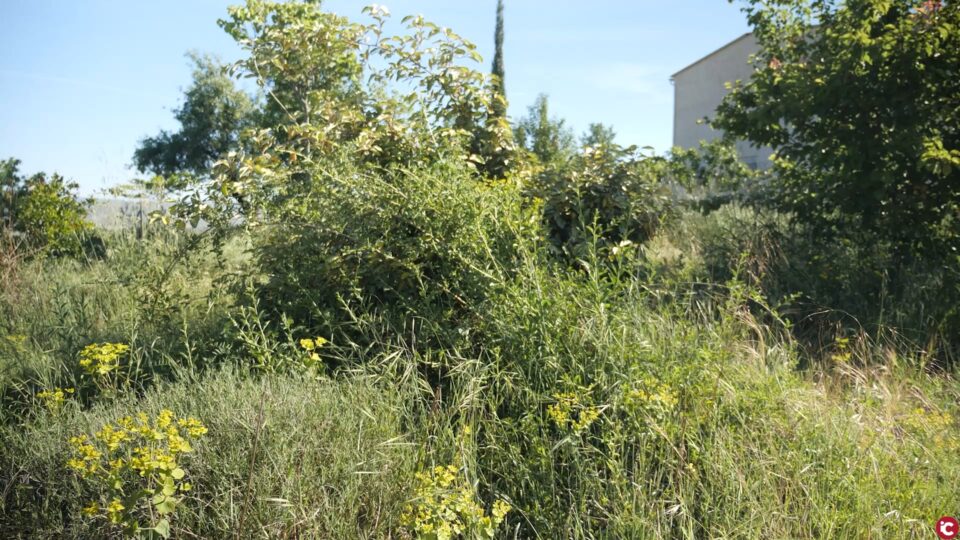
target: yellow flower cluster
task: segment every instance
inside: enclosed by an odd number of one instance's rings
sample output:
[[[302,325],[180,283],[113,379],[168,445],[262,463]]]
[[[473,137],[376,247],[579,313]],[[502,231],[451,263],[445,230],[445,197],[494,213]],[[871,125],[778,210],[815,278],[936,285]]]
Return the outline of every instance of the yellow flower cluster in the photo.
[[[102,344],[93,344],[89,345],[82,350],[79,355],[79,365],[88,375],[106,375],[120,367],[120,358],[129,351],[129,346],[125,344],[113,343],[104,343]]]
[[[587,428],[600,417],[600,408],[583,404],[577,394],[572,392],[565,392],[552,395],[556,402],[547,407],[547,414],[560,429],[579,432]]]
[[[99,504],[96,502],[92,502],[83,508],[82,512],[86,515],[91,517],[99,514],[100,510]]]
[[[401,517],[401,524],[406,527],[417,537],[435,538],[439,540],[450,540],[463,537],[485,539],[492,539],[498,527],[512,507],[503,500],[496,500],[489,515],[481,505],[473,488],[461,474],[457,466],[437,466],[431,471],[418,473],[415,501],[406,507]]]
[[[306,363],[307,368],[313,367],[320,361],[320,357],[317,351],[329,342],[324,337],[317,337],[312,339],[310,338],[301,339],[299,343],[301,347],[305,350],[308,355],[308,360]]]
[[[100,459],[102,455],[90,441],[86,435],[81,434],[70,438],[69,442],[73,450],[73,456],[67,462],[68,467],[80,473],[85,477],[96,473],[100,467]]]
[[[301,347],[308,351],[315,351],[315,350],[323,347],[327,342],[326,338],[321,337],[317,337],[313,339],[308,338],[299,340]]]
[[[947,412],[934,410],[929,410],[919,407],[904,419],[904,424],[914,432],[925,434],[933,441],[933,445],[937,448],[952,451],[960,451],[960,440],[957,436],[958,428],[955,418]]]
[[[676,392],[667,384],[649,376],[643,378],[635,384],[627,388],[624,393],[623,402],[628,409],[634,411],[644,411],[659,416],[663,416],[673,411],[680,402]]]
[[[126,508],[118,498],[113,498],[105,509],[107,516],[111,523],[121,523],[123,520],[123,512]]]
[[[27,339],[26,335],[13,334],[15,335],[7,335],[5,339],[15,346],[19,347],[25,344]]]
[[[178,456],[192,451],[190,440],[199,438],[208,432],[199,420],[191,417],[179,418],[170,410],[163,410],[153,420],[145,413],[124,417],[111,424],[104,425],[91,439],[83,434],[69,438],[72,454],[66,467],[79,473],[82,477],[99,484],[106,495],[107,504],[103,506],[93,501],[83,510],[86,515],[95,516],[103,513],[110,522],[136,528],[137,521],[131,512],[141,505],[140,499],[124,499],[124,494],[141,493],[143,498],[149,497],[158,515],[171,514],[179,500],[175,495],[180,491],[188,491],[192,486],[184,481],[186,472],[178,465]]]
[[[837,363],[844,363],[849,362],[852,357],[852,353],[849,348],[849,338],[841,338],[839,337],[834,340],[837,348],[835,352],[831,356],[832,360]]]
[[[48,410],[56,414],[60,412],[68,396],[74,394],[74,388],[55,388],[52,390],[45,390],[37,393],[36,397],[41,400]]]

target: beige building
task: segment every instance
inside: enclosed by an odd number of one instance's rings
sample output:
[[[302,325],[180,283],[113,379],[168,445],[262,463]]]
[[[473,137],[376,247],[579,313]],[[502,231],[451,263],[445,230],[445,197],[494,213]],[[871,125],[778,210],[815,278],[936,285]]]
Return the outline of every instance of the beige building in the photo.
[[[754,71],[749,58],[760,49],[752,33],[747,33],[720,48],[674,74],[671,78],[675,89],[673,145],[685,148],[696,147],[703,140],[710,141],[721,136],[722,132],[711,128],[703,119],[714,117],[716,109],[728,91],[727,83],[749,79]],[[757,148],[747,142],[737,142],[737,148],[743,161],[753,168],[765,169],[771,166],[769,158],[772,153],[770,148]]]

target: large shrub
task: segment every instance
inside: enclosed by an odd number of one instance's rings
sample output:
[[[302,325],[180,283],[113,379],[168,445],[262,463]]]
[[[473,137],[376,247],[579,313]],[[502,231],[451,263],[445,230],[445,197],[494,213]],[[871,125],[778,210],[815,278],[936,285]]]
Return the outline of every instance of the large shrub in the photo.
[[[0,228],[18,235],[27,249],[55,254],[74,255],[82,252],[88,234],[93,227],[86,219],[86,207],[89,202],[81,200],[76,192],[78,185],[57,174],[38,173],[28,177],[19,173],[20,161],[13,158],[0,162]]]
[[[543,215],[548,239],[557,251],[571,258],[584,258],[594,240],[599,240],[598,246],[602,249],[626,242],[641,243],[649,239],[669,215],[672,208],[672,197],[670,191],[662,182],[665,172],[665,161],[659,158],[644,156],[632,151],[608,147],[586,147],[581,154],[562,165],[546,169],[539,177],[533,194],[543,200]]]
[[[298,322],[334,324],[348,319],[349,307],[360,305],[394,317],[397,322],[413,317],[422,325],[453,329],[466,324],[497,283],[514,270],[518,249],[535,235],[535,221],[524,217],[518,187],[506,182],[491,184],[478,181],[468,163],[447,158],[425,168],[379,170],[351,169],[347,163],[332,169],[317,169],[310,181],[310,189],[288,204],[274,209],[276,218],[256,233],[255,248],[259,268],[266,274],[261,294],[271,308],[294,316]]]
[[[221,25],[248,53],[233,69],[254,79],[268,97],[257,129],[246,132],[237,151],[227,155],[212,171],[212,181],[184,198],[175,209],[183,220],[206,221],[215,236],[222,237],[242,225],[254,235],[255,263],[264,276],[258,295],[268,313],[292,315],[298,323],[330,325],[347,318],[354,301],[402,316],[417,316],[452,328],[482,300],[487,283],[507,265],[519,200],[512,182],[491,182],[481,177],[483,157],[472,152],[477,138],[509,142],[509,134],[482,133],[507,129],[495,119],[488,77],[468,65],[479,58],[474,47],[451,31],[416,17],[405,17],[406,33],[395,36],[385,34],[388,12],[377,5],[364,10],[370,19],[365,25],[322,10],[319,2],[269,2],[250,0],[244,6],[233,8]]]

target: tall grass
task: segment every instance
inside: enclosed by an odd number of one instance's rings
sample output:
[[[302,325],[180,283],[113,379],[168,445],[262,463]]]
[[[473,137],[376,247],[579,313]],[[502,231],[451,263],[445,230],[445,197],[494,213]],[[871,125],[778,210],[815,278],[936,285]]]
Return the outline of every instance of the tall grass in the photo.
[[[107,537],[117,534],[108,524],[83,517],[80,510],[97,496],[96,490],[66,475],[67,438],[78,433],[90,432],[135,410],[154,414],[165,408],[202,418],[210,433],[185,464],[193,485],[176,518],[177,537],[280,537],[377,538],[387,536],[391,522],[405,502],[414,464],[415,447],[399,433],[399,407],[394,399],[361,380],[319,383],[281,376],[252,377],[228,368],[200,377],[156,386],[141,397],[131,396],[87,409],[71,406],[54,415],[41,411],[18,424],[1,427],[4,444],[0,459],[4,492],[1,510],[3,537]]]

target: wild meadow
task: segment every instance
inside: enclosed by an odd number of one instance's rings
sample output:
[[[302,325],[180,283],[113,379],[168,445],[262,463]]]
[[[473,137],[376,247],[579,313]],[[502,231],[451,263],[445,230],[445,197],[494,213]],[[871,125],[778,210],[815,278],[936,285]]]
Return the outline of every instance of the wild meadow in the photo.
[[[752,3],[746,11],[778,62],[760,62],[754,83],[735,89],[722,110],[725,129],[745,137],[769,135],[768,113],[801,125],[762,142],[782,149],[773,169],[758,172],[740,164],[731,145],[721,142],[659,156],[613,144],[611,129],[596,124],[580,140],[550,115],[545,96],[516,122],[505,116],[502,61],[490,77],[473,65],[474,47],[449,30],[414,16],[399,35],[387,35],[385,8],[369,7],[355,21],[324,11],[320,3],[249,0],[219,22],[245,51],[245,59],[227,68],[201,56],[177,117],[184,129],[144,139],[133,161],[149,179],[124,187],[124,195],[165,202],[144,226],[106,230],[88,224],[73,185],[58,176],[22,176],[14,159],[0,164],[4,227],[0,231],[0,530],[2,538],[931,538],[938,517],[960,513],[960,386],[958,382],[960,262],[956,254],[960,152],[955,111],[935,118],[908,115],[926,141],[873,143],[877,160],[901,160],[893,187],[851,162],[838,143],[831,162],[819,154],[828,137],[865,139],[842,126],[809,126],[782,101],[793,92],[842,85],[796,105],[841,111],[870,106],[878,119],[904,114],[902,101],[886,100],[897,74],[953,107],[960,95],[945,73],[960,66],[957,4],[877,1]],[[848,51],[854,41],[884,69],[855,71],[841,57],[807,64],[812,46]],[[905,65],[888,43],[933,39],[935,71]],[[808,30],[812,16],[836,29],[789,47],[776,38]],[[232,84],[241,75],[256,81],[262,93],[250,97]],[[852,87],[873,98],[845,103]]]

